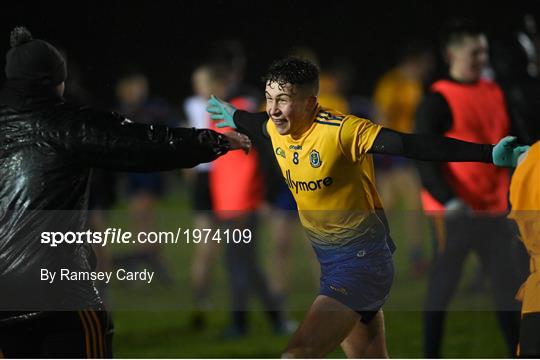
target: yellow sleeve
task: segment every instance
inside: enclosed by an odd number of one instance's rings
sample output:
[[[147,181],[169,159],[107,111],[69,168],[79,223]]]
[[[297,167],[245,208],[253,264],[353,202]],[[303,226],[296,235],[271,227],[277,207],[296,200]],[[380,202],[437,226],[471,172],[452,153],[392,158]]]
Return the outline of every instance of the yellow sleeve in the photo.
[[[342,122],[339,131],[339,145],[342,153],[354,162],[367,153],[371,148],[378,134],[382,128],[380,125],[375,124],[369,120],[352,116],[346,116]]]

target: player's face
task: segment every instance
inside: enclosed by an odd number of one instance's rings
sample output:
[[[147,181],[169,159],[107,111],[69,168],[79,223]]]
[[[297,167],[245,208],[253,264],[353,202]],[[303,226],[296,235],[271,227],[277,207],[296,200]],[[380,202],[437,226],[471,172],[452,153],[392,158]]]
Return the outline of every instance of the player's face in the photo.
[[[480,79],[483,70],[487,64],[488,58],[488,45],[487,38],[483,35],[477,36],[466,36],[460,43],[450,47],[448,51],[448,57],[450,65],[450,69],[451,75],[458,78],[458,80],[469,81],[476,81]]]
[[[312,115],[316,105],[316,97],[307,95],[291,84],[286,84],[282,86],[275,82],[268,82],[266,85],[266,111],[276,127],[277,130],[280,135],[295,134],[299,135],[309,128]]]

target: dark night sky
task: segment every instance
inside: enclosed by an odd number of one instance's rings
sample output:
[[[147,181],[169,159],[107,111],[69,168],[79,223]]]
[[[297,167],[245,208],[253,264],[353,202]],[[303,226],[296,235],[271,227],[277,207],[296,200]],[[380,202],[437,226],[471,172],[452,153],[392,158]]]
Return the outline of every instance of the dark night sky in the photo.
[[[534,13],[538,22],[538,1],[523,2],[517,1],[505,2],[505,6],[495,5],[495,1],[468,2],[450,1],[323,1],[327,6],[314,1],[198,1],[168,2],[156,1],[134,2],[71,2],[69,6],[50,5],[51,1],[32,4],[21,1],[12,4],[3,2],[0,11],[0,51],[3,55],[8,50],[9,32],[14,25],[26,25],[36,37],[45,39],[65,49],[71,63],[77,63],[82,72],[85,84],[104,101],[110,101],[114,81],[126,67],[137,66],[149,75],[153,92],[164,96],[173,102],[190,93],[189,77],[192,67],[204,54],[211,53],[212,45],[223,38],[238,38],[244,43],[248,56],[247,80],[254,84],[271,61],[282,56],[293,45],[306,45],[314,48],[320,56],[322,65],[336,57],[347,57],[357,68],[354,90],[365,94],[369,93],[376,78],[394,62],[396,50],[405,39],[418,36],[435,47],[440,25],[452,17],[466,16],[479,22],[490,32],[505,32],[515,27],[525,12]]]

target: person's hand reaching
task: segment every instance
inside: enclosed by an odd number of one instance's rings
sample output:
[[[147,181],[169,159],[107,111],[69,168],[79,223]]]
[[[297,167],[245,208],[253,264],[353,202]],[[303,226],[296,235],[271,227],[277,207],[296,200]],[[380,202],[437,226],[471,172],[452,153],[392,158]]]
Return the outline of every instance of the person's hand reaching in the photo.
[[[216,124],[217,128],[232,127],[230,128],[236,129],[237,127],[234,122],[233,118],[234,114],[237,110],[234,106],[226,102],[221,100],[213,95],[212,94],[209,100],[208,100],[206,109],[210,116],[213,121],[217,121],[222,120],[222,121]]]
[[[520,146],[517,142],[517,138],[512,136],[507,136],[502,139],[494,146],[492,154],[493,158],[493,162],[496,166],[503,167],[516,167],[518,162],[519,157],[528,150],[531,146]]]
[[[230,144],[230,150],[236,150],[241,149],[247,154],[250,150],[252,145],[250,140],[249,137],[236,131],[230,131],[222,134],[222,135],[226,137]]]

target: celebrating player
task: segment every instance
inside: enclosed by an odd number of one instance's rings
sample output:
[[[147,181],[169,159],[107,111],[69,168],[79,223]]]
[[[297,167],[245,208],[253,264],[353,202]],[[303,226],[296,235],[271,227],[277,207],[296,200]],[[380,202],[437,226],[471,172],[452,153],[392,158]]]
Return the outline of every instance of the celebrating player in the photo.
[[[213,120],[225,120],[217,126],[228,126],[248,135],[256,146],[271,146],[286,182],[296,200],[300,218],[321,264],[321,280],[319,293],[301,324],[286,348],[284,357],[323,357],[340,344],[348,357],[387,357],[382,306],[388,298],[394,271],[392,256],[395,247],[391,239],[378,194],[375,187],[372,153],[398,155],[420,160],[437,161],[469,161],[493,163],[499,166],[510,166],[526,148],[513,146],[514,138],[505,138],[496,145],[470,143],[444,137],[418,134],[405,134],[384,128],[367,120],[322,108],[318,104],[319,72],[316,66],[307,61],[291,58],[273,63],[266,75],[266,112],[252,113],[237,110],[229,104],[216,98],[210,98],[208,109]]]

